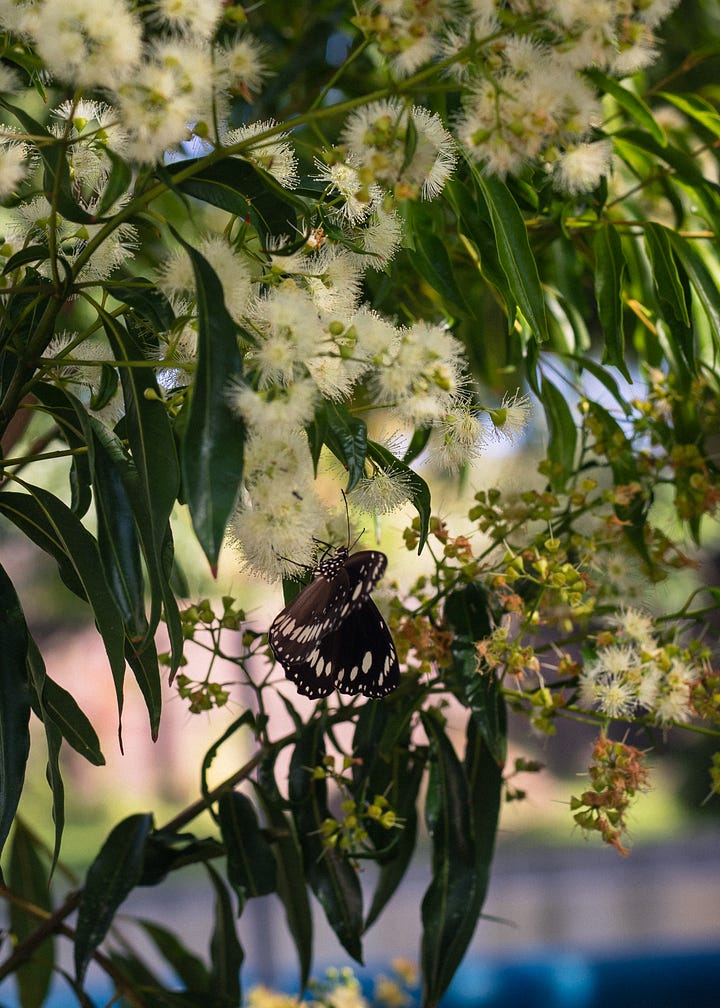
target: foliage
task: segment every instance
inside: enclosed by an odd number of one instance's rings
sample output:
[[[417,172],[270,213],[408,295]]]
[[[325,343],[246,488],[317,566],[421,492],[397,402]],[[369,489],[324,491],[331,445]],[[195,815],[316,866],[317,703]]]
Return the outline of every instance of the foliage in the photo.
[[[523,797],[514,775],[540,769],[526,760],[505,771],[508,706],[548,735],[564,717],[598,724],[587,789],[572,801],[574,821],[623,853],[627,809],[649,780],[643,751],[610,736],[616,724],[717,734],[719,693],[713,641],[699,639],[719,594],[698,582],[684,602],[652,616],[643,610],[643,587],[694,567],[693,551],[711,541],[718,494],[719,225],[717,91],[683,78],[712,54],[708,46],[658,83],[654,33],[673,3],[365,2],[275,0],[246,11],[240,4],[50,0],[31,5],[5,1],[0,6],[2,286],[0,290],[0,415],[3,535],[13,528],[54,560],[65,589],[86,605],[104,645],[120,733],[128,670],[142,693],[153,739],[162,729],[163,675],[194,713],[226,706],[233,684],[213,678],[216,661],[232,662],[253,699],[205,755],[199,800],[160,827],[151,812],[132,814],[113,827],[79,887],[59,896],[56,873],[64,825],[63,744],[102,766],[101,740],[74,698],[47,670],[10,577],[1,567],[0,845],[12,835],[3,886],[15,948],[0,966],[0,979],[15,974],[23,1006],[41,1005],[53,974],[55,936],[73,940],[75,973],[66,979],[82,1005],[86,970],[94,959],[127,1003],[236,1005],[242,998],[236,917],[254,896],[277,893],[297,950],[301,989],[309,982],[313,954],[311,892],[349,956],[362,962],[362,935],[389,903],[413,856],[422,816],[432,843],[432,876],[422,903],[422,1004],[436,1006],[464,955],[485,901],[501,801]],[[395,592],[387,612],[404,670],[398,691],[377,702],[339,695],[310,707],[296,703],[239,599],[186,601],[169,519],[183,506],[213,574],[224,543],[236,547],[251,575],[290,582],[324,542],[345,541],[345,514],[320,497],[320,482],[374,520],[409,504],[408,550],[430,556],[431,570]],[[179,981],[174,990],[111,933],[127,893],[200,862],[216,904],[208,962],[166,930],[145,922],[145,934]],[[546,449],[535,484],[479,489],[463,530],[455,531],[433,514],[429,476],[465,472],[491,443],[521,441],[533,395],[546,426]],[[31,717],[44,726],[54,834],[50,852],[16,815],[28,759]],[[255,739],[254,755],[229,778],[211,789],[207,774],[220,748],[242,729]],[[197,682],[183,668],[190,646],[209,652],[208,677]],[[293,729],[279,737],[272,715],[276,693],[283,698]],[[374,890],[366,907],[357,868],[375,863]],[[187,827],[209,809],[215,835],[198,836]],[[46,477],[50,459],[63,463],[64,491]],[[290,755],[287,781],[277,769],[279,756]],[[464,743],[451,741],[461,711]],[[717,758],[707,789],[718,792]]]

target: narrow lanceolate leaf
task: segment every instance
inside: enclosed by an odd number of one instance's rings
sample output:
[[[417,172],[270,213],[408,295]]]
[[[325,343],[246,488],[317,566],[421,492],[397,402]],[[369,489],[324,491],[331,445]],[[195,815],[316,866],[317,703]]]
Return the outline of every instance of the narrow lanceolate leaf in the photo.
[[[506,277],[509,289],[537,341],[548,340],[548,330],[544,299],[536,262],[529,244],[526,225],[519,208],[505,183],[499,178],[485,175],[473,166],[472,173],[477,189],[487,203],[494,232],[499,262]]]
[[[562,490],[573,470],[576,454],[578,430],[566,398],[561,393],[556,386],[543,377],[541,388],[541,398],[549,430],[549,440],[547,450],[548,458],[553,466],[550,476],[552,487],[557,490]]]
[[[197,363],[182,444],[183,489],[197,537],[214,572],[216,568],[227,522],[234,507],[242,477],[245,433],[242,421],[231,409],[228,399],[228,381],[242,375],[242,360],[238,345],[236,326],[225,306],[223,288],[217,276],[205,259],[186,243],[182,243],[192,262],[196,282],[198,315]]]
[[[669,229],[664,229],[675,254],[685,270],[695,293],[705,313],[716,350],[720,349],[720,290],[708,267],[696,247],[686,238]]]
[[[11,847],[7,881],[10,889],[26,904],[30,904],[47,913],[52,912],[47,871],[39,854],[35,839],[19,818],[15,825]],[[22,1008],[41,1008],[49,990],[55,960],[53,938],[51,934],[33,951],[31,957],[22,963],[15,972]],[[10,930],[16,947],[21,947],[24,941],[37,930],[42,921],[22,904],[10,901]]]
[[[226,848],[228,880],[240,895],[240,909],[248,897],[266,895],[276,890],[276,864],[272,850],[261,829],[255,809],[246,795],[236,791],[227,791],[222,794],[219,800],[218,814],[223,842]]]
[[[15,816],[23,785],[30,744],[29,729],[30,706],[26,667],[26,657],[28,645],[28,633],[22,609],[13,585],[5,570],[0,565],[0,816],[0,852],[4,845]]]
[[[150,613],[145,636],[147,640],[155,633],[162,611],[170,640],[171,650],[171,675],[175,672],[182,658],[183,646],[182,628],[176,598],[170,585],[173,546],[170,525],[167,519],[163,539],[158,543],[157,536],[160,530],[156,528],[146,499],[144,486],[133,459],[129,457],[117,435],[95,419],[90,421],[90,442],[94,449],[93,456],[103,454],[107,464],[120,480],[132,513],[147,572],[150,588]],[[134,585],[131,595],[137,590],[140,582],[136,579],[130,579]],[[138,644],[138,650],[142,650],[142,644]]]
[[[152,739],[157,741],[162,707],[161,681],[158,657],[154,640],[148,639],[141,648],[136,648],[131,640],[126,639],[125,650],[125,656],[141,692],[147,708]]]
[[[605,340],[603,363],[615,366],[627,381],[631,381],[625,360],[625,343],[623,321],[622,285],[625,266],[625,261],[620,238],[615,227],[609,224],[599,227],[596,233],[593,246],[595,258],[595,291],[599,317]]]
[[[179,487],[179,468],[171,425],[164,405],[160,399],[152,368],[146,366],[146,356],[138,342],[113,316],[102,311],[101,316],[105,331],[116,359],[120,364],[120,374],[126,413],[125,418],[128,442],[137,473],[143,500],[152,521],[155,550],[160,552],[164,539],[168,519],[176,499]]]
[[[209,973],[202,961],[190,952],[172,932],[154,922],[141,919],[138,923],[163,958],[183,985],[188,994],[203,994],[207,996],[212,993]]]
[[[241,990],[240,971],[245,956],[238,940],[235,923],[235,918],[229,892],[215,869],[208,862],[205,866],[209,874],[215,893],[214,927],[211,939],[211,989],[213,993],[213,1004],[221,1008],[236,1008],[241,1002]]]
[[[145,842],[152,829],[153,822],[151,813],[133,815],[120,822],[111,832],[88,870],[78,912],[74,953],[76,980],[81,984],[89,964],[97,948],[104,939],[118,909],[127,896],[138,883],[142,874]]]
[[[46,710],[44,703],[47,681],[44,661],[33,639],[29,637],[27,662],[31,701],[34,710],[44,724],[48,755],[46,770],[46,776],[52,795],[52,813],[55,830],[53,857],[51,872],[53,872],[59,857],[64,824],[64,785],[60,769],[59,758],[63,735]]]
[[[362,962],[361,936],[363,925],[362,894],[357,873],[344,853],[323,844],[320,831],[323,822],[330,817],[327,801],[327,786],[325,780],[314,779],[313,768],[322,763],[325,750],[321,722],[315,719],[302,731],[292,755],[289,774],[289,796],[298,834],[301,840],[306,879],[324,909],[328,922],[346,951],[358,962]]]
[[[71,498],[71,509],[81,518],[87,511],[92,500],[91,487],[91,470],[89,456],[90,448],[87,442],[87,436],[82,420],[83,406],[73,395],[65,390],[46,383],[37,383],[33,390],[41,405],[46,408],[59,428],[73,453],[70,472]]]
[[[91,604],[98,629],[102,637],[114,679],[119,710],[122,711],[123,685],[125,667],[124,650],[124,632],[121,614],[104,578],[97,542],[75,515],[63,502],[42,488],[23,483],[28,493],[5,492],[0,494],[0,511],[33,541],[57,560],[61,578],[74,593]]]
[[[294,822],[284,811],[284,802],[277,788],[271,766],[268,762],[261,767],[256,790],[261,801],[272,839],[272,846],[277,866],[277,893],[284,907],[287,924],[297,950],[299,969],[299,992],[303,991],[308,983],[312,961],[313,937],[313,922],[307,886],[305,880],[302,853]]]
[[[631,117],[642,127],[647,130],[657,143],[663,146],[667,143],[666,133],[653,115],[651,109],[641,98],[614,79],[596,70],[590,70],[585,73],[597,87],[613,97],[625,112]]]
[[[423,979],[422,1008],[435,1008],[460,964],[474,933],[486,891],[487,880],[479,870],[470,804],[471,798],[467,775],[441,725],[434,717],[426,716],[423,722],[431,742],[432,758],[426,805],[426,819],[432,842],[432,880],[424,896],[421,910],[423,929],[421,948],[421,963]]]

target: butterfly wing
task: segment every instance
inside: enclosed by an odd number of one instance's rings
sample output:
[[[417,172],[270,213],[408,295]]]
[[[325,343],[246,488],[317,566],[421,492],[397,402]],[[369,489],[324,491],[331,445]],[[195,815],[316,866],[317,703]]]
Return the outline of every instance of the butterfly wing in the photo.
[[[326,635],[309,651],[305,660],[284,665],[287,677],[295,684],[299,692],[311,698],[327,696],[335,688],[346,694],[361,694],[370,698],[381,698],[396,689],[399,684],[399,664],[393,640],[386,623],[372,599],[367,598],[362,606],[346,618],[338,629]]]
[[[384,619],[369,596],[384,572],[387,562],[385,555],[377,551],[361,551],[350,556],[342,546],[333,555],[322,560],[313,573],[313,579],[274,620],[269,631],[269,641],[276,658],[300,693],[312,698],[327,696],[336,686],[341,692],[379,698],[394,690],[399,683],[399,667],[393,640]]]
[[[362,606],[384,572],[387,562],[385,555],[377,551],[362,551],[349,557],[346,548],[341,547],[331,556],[321,561],[313,573],[313,579],[277,616],[270,627],[269,642],[277,659],[287,671],[288,664],[304,663],[319,640],[336,630],[348,616]]]

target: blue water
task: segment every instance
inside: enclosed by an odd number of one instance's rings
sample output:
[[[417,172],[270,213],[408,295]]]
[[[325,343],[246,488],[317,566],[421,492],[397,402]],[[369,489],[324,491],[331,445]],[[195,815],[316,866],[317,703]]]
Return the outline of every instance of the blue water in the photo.
[[[628,954],[623,952],[598,956],[549,948],[531,955],[517,954],[474,959],[462,965],[442,1003],[442,1008],[609,1008],[718,1008],[720,1004],[720,948],[679,952],[675,950]],[[65,983],[58,978],[43,1008],[75,1008],[77,1001]],[[4,984],[0,992],[0,1008],[17,1008],[18,1002],[11,985]],[[372,977],[384,971],[380,968],[357,971],[367,994],[372,990]],[[97,1007],[106,1004],[111,992],[106,986],[89,990]],[[247,977],[244,985],[250,986],[253,978]],[[292,980],[285,989],[292,991]]]

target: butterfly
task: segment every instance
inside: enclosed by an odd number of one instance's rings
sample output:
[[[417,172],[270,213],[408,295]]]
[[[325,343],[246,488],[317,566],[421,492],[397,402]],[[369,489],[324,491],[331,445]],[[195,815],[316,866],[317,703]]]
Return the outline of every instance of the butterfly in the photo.
[[[367,550],[350,555],[347,547],[339,547],[331,554],[323,558],[312,572],[312,579],[276,617],[269,630],[269,642],[276,658],[300,693],[312,698],[326,697],[335,688],[346,694],[360,694],[372,698],[381,698],[396,689],[399,684],[399,667],[395,645],[386,623],[370,596],[385,570],[388,560],[382,552]]]

